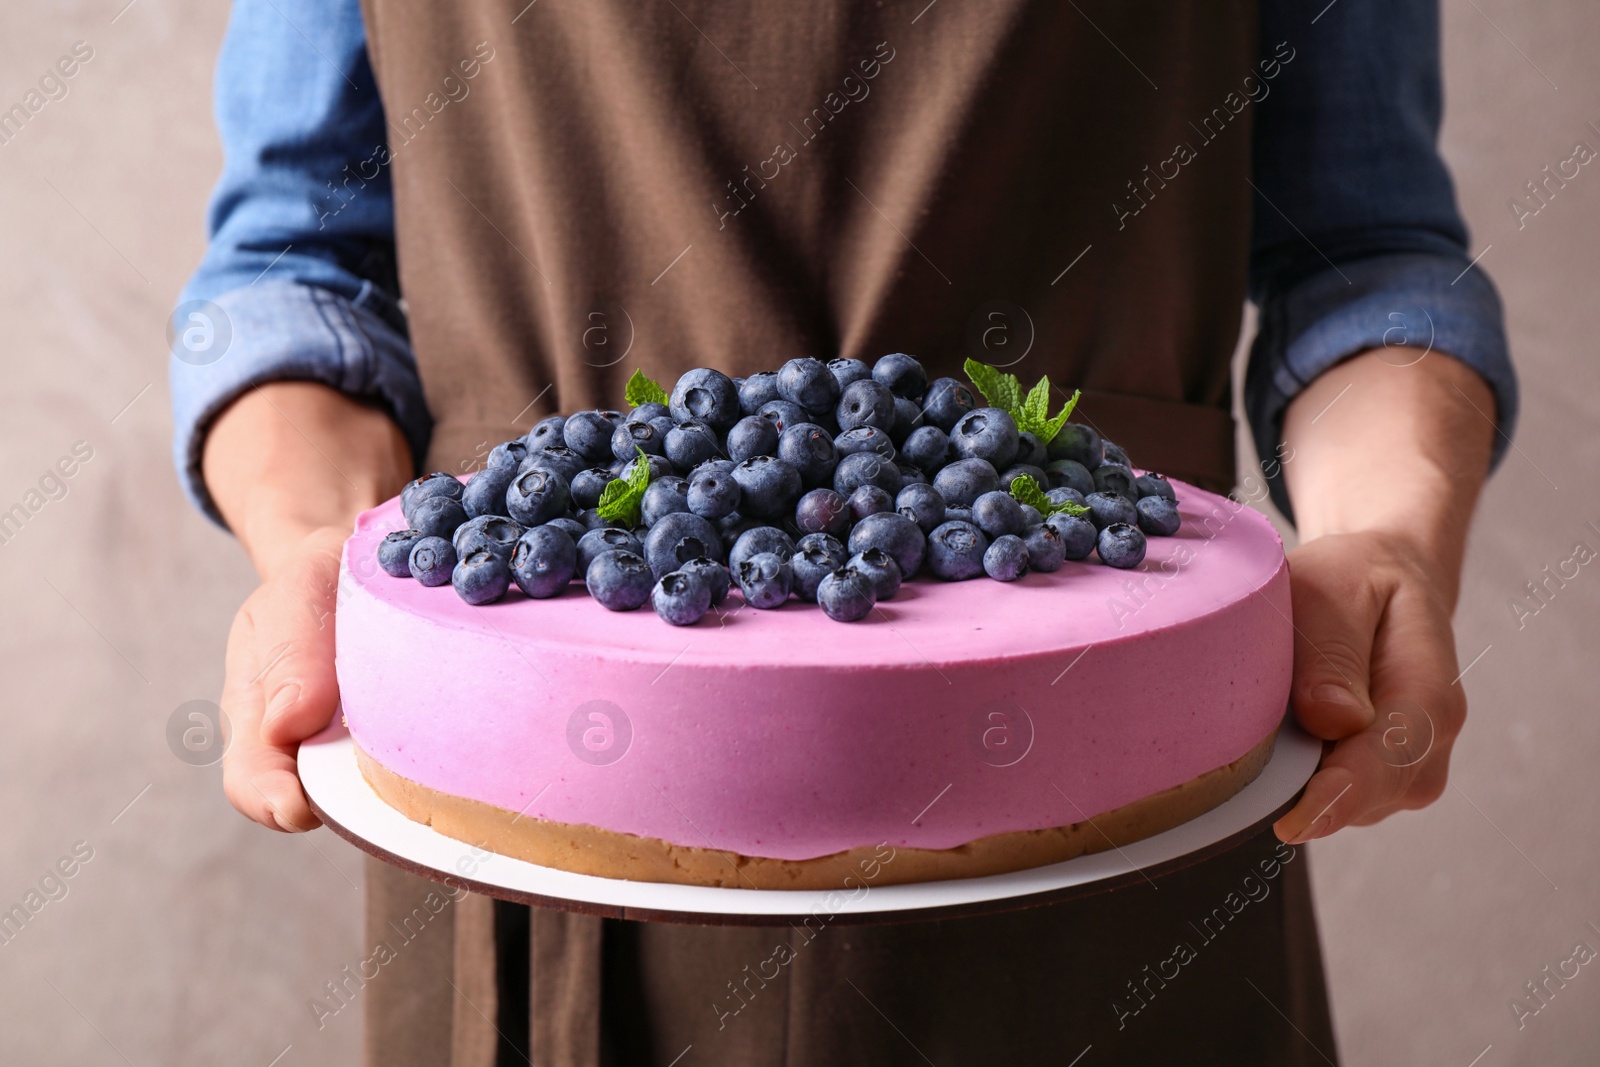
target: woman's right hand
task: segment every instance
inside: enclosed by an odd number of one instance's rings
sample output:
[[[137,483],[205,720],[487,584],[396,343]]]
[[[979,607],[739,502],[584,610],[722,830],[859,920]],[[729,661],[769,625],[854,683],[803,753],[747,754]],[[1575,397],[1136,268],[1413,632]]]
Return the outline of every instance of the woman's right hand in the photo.
[[[328,726],[339,705],[334,660],[340,553],[357,514],[396,494],[413,472],[411,453],[396,424],[384,413],[316,383],[283,382],[264,385],[241,396],[215,422],[207,435],[203,463],[206,484],[222,515],[254,562],[262,582],[238,610],[229,634],[221,705],[228,739],[223,761],[225,793],[235,808],[248,817],[278,831],[303,832],[319,826],[298,779],[296,760],[299,743]]]

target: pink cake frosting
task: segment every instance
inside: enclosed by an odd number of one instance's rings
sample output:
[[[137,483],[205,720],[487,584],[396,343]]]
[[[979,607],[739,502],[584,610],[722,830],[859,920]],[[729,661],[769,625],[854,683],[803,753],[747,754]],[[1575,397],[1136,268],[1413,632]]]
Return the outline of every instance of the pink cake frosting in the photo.
[[[751,855],[796,860],[887,842],[898,847],[951,848],[995,833],[1069,825],[1182,783],[1241,757],[1272,731],[1285,712],[1293,658],[1288,573],[1280,540],[1264,516],[1231,501],[1176,482],[1184,523],[1179,536],[1150,539],[1146,561],[1129,572],[1086,561],[1011,583],[917,579],[860,623],[842,624],[798,600],[770,612],[745,607],[736,592],[695,627],[671,627],[648,610],[611,613],[586,596],[580,583],[550,600],[530,600],[515,590],[498,604],[470,607],[451,591],[389,576],[376,567],[375,548],[387,532],[405,527],[397,499],[363,514],[345,548],[337,613],[337,667],[347,725],[361,748],[386,768],[425,786],[534,817]]]

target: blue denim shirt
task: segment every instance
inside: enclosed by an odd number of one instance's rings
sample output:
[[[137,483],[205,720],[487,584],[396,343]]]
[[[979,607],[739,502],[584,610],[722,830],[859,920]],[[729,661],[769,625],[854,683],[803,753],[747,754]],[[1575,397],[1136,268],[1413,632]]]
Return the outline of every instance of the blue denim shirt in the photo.
[[[1290,0],[1262,0],[1262,56],[1287,40],[1296,54],[1255,106],[1251,296],[1261,312],[1245,382],[1245,406],[1259,453],[1275,454],[1285,405],[1317,375],[1358,352],[1398,344],[1447,354],[1477,369],[1497,395],[1497,462],[1514,430],[1518,393],[1495,288],[1472,258],[1448,173],[1435,147],[1441,114],[1438,0],[1341,0],[1318,13]],[[210,245],[174,316],[171,370],[177,466],[189,496],[208,516],[218,517],[199,468],[204,436],[214,418],[243,391],[265,382],[288,379],[318,381],[390,411],[419,458],[425,453],[432,425],[397,297],[392,194],[386,167],[353,198],[336,190],[343,168],[369,158],[386,137],[385,118],[368,58],[359,0],[236,0],[218,64],[215,104],[226,160],[209,212]],[[1273,499],[1288,510],[1281,478],[1273,478]]]

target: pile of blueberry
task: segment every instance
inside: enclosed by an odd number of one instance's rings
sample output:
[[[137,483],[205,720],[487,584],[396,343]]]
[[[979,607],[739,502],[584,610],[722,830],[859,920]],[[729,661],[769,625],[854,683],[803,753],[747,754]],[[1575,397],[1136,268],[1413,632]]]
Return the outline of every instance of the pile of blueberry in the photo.
[[[1095,554],[1110,567],[1135,568],[1145,556],[1146,535],[1173,535],[1180,525],[1174,490],[1159,474],[1136,475],[1122,450],[1082,424],[1038,417],[1049,392],[1047,380],[1021,401],[1014,379],[983,407],[965,384],[950,377],[929,382],[919,360],[896,352],[875,361],[791,359],[778,370],[736,379],[705,367],[684,374],[669,393],[637,372],[628,385],[629,412],[590,410],[543,419],[524,438],[500,443],[466,484],[446,473],[430,473],[408,484],[400,497],[408,529],[387,535],[377,552],[384,571],[435,587],[449,582],[467,603],[498,601],[513,583],[533,599],[556,596],[576,578],[608,610],[633,610],[649,601],[667,623],[693,625],[736,586],[749,606],[779,608],[793,596],[817,602],[833,620],[858,621],[919,572],[955,581],[984,575],[1007,582]],[[968,364],[975,382],[993,383],[994,368]]]

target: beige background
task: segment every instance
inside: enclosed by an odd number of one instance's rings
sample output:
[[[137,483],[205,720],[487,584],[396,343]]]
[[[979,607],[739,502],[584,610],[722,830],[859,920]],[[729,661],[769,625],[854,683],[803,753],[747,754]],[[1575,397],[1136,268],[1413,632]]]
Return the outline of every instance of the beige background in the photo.
[[[202,203],[221,161],[209,113],[209,79],[226,5],[185,0],[122,0],[8,0],[0,14],[0,104],[11,105],[78,39],[94,47],[94,58],[0,155],[0,345],[6,353],[7,387],[0,391],[0,511],[19,501],[80,440],[94,456],[0,553],[0,702],[10,731],[0,749],[0,912],[17,902],[80,840],[94,856],[0,955],[0,1063],[23,1064],[295,1065],[352,1063],[361,1031],[354,1009],[317,1031],[305,1001],[359,955],[360,859],[326,831],[291,839],[249,826],[224,804],[217,768],[193,769],[172,757],[164,729],[178,704],[216,695],[230,613],[251,586],[251,572],[229,540],[186,508],[169,468],[163,330],[172,299],[202,250]],[[1600,630],[1600,567],[1588,567],[1519,631],[1506,602],[1581,539],[1599,550],[1600,460],[1596,277],[1600,172],[1588,167],[1519,231],[1506,201],[1580,139],[1600,147],[1599,7],[1576,0],[1447,0],[1448,116],[1445,144],[1483,262],[1504,293],[1525,395],[1521,436],[1489,490],[1474,532],[1459,619],[1459,650],[1474,711],[1456,755],[1454,785],[1435,807],[1312,848],[1341,1047],[1349,1064],[1593,1064],[1600,1048],[1600,969],[1588,966],[1519,1031],[1507,1001],[1545,966],[1566,959],[1579,939],[1599,949],[1600,855],[1595,846],[1595,636]]]

